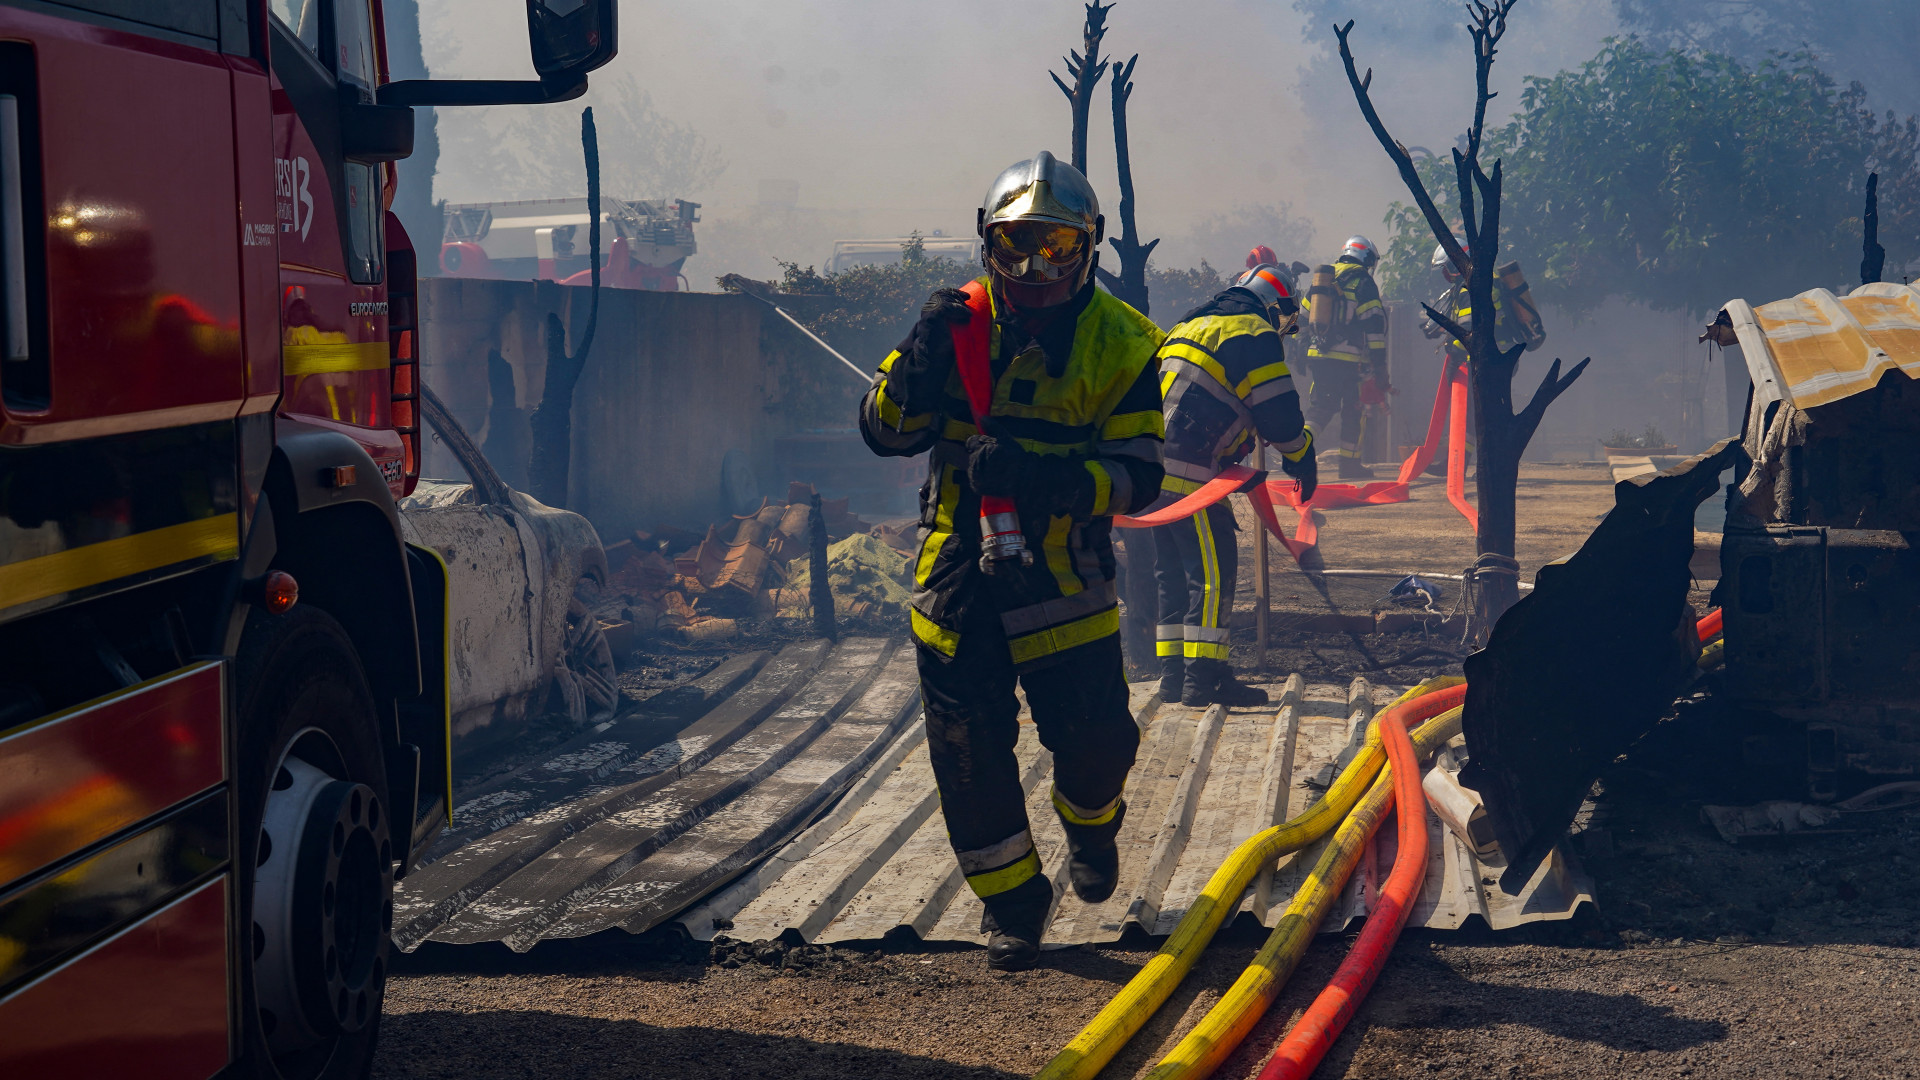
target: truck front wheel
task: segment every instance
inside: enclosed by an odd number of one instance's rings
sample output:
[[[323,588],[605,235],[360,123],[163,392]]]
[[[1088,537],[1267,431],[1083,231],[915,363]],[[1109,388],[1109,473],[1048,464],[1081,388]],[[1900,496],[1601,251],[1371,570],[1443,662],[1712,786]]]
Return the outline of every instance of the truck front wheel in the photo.
[[[356,649],[337,621],[319,608],[302,605],[278,616],[256,610],[250,617],[235,667],[240,857],[251,859],[237,874],[243,941],[240,952],[244,1075],[269,1080],[357,1080],[371,1069],[389,957],[394,856],[379,719]]]

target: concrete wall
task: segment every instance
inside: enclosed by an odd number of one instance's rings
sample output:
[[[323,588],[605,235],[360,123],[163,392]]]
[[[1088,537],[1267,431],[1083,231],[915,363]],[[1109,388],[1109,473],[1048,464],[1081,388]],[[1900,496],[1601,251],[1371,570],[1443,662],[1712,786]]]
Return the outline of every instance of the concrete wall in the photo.
[[[662,523],[702,526],[722,511],[721,464],[730,449],[744,454],[764,494],[784,493],[788,479],[775,440],[809,431],[852,428],[861,389],[844,367],[817,349],[760,302],[740,295],[602,289],[597,332],[574,400],[571,488],[567,507],[588,517],[608,543]],[[420,282],[423,378],[445,401],[511,486],[526,488],[527,419],[542,396],[546,361],[543,326],[548,311],[561,315],[572,348],[586,328],[590,290],[543,283],[429,277]],[[451,454],[429,443],[424,465],[427,476],[464,478]],[[507,366],[493,373],[503,389],[511,382],[511,401],[490,391],[488,352],[497,352]]]

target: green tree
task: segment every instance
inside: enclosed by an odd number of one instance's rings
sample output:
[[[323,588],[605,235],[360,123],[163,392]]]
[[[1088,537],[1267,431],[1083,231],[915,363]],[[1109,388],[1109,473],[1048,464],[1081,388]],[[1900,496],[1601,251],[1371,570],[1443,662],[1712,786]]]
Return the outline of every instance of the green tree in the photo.
[[[1612,296],[1703,316],[1733,296],[1768,301],[1816,287],[1847,287],[1857,281],[1865,177],[1880,171],[1881,240],[1896,268],[1920,253],[1920,123],[1873,114],[1858,83],[1842,91],[1803,53],[1781,54],[1751,67],[1718,53],[1657,52],[1636,40],[1612,39],[1579,70],[1529,79],[1513,121],[1488,133],[1482,156],[1504,164],[1503,256],[1521,259],[1539,299],[1568,311],[1588,311]],[[1426,265],[1434,243],[1417,208],[1394,204],[1386,278],[1397,295],[1425,295],[1435,290]],[[1451,163],[1429,158],[1419,165],[1432,191],[1450,196]]]
[[[1230,285],[1231,278],[1224,276],[1203,258],[1198,267],[1181,270],[1173,269],[1163,270],[1149,264],[1147,275],[1151,295],[1156,298],[1154,320],[1164,329],[1170,330],[1188,313]]]

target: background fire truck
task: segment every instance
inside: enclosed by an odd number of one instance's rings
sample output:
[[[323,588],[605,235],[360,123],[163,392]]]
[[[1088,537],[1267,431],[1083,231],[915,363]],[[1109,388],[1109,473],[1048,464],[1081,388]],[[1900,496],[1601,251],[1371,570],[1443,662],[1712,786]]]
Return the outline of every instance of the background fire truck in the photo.
[[[526,0],[535,81],[387,81],[381,0],[41,0],[0,6],[0,1033],[0,1076],[355,1077],[370,1063],[385,980],[393,882],[448,818],[447,569],[430,548],[405,543],[395,505],[418,478],[414,247],[387,207],[414,131],[411,105],[535,104],[575,98],[616,49],[615,0]]]
[[[570,285],[587,285],[590,280],[587,198],[568,198],[450,205],[445,208],[445,232],[440,254],[441,271],[447,276],[526,280],[551,280]],[[680,290],[685,280],[682,270],[686,259],[697,252],[693,229],[700,204],[682,200],[623,200],[602,196],[600,216],[613,241],[603,256],[603,286],[671,292]]]

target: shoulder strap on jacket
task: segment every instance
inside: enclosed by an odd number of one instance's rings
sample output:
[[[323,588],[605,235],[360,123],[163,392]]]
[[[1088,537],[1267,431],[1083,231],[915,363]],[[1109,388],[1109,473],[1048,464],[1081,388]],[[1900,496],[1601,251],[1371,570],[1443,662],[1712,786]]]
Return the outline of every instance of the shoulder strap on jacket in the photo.
[[[992,319],[991,299],[985,284],[976,279],[962,287],[972,318],[966,323],[953,326],[952,331],[956,365],[974,416],[976,428],[984,430],[984,421],[992,406],[992,384],[990,360]]]

